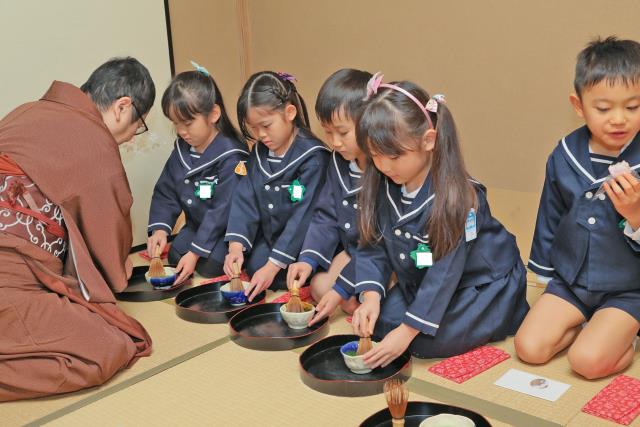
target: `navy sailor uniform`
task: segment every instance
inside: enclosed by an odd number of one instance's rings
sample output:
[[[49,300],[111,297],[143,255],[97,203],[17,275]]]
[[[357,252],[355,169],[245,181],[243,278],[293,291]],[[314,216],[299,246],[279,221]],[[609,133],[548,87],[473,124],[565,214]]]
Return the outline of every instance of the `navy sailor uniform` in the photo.
[[[598,309],[609,306],[622,309],[640,321],[640,243],[630,238],[629,226],[624,226],[623,219],[605,194],[596,197],[596,193],[609,174],[607,168],[610,163],[627,161],[634,170],[640,169],[640,136],[636,136],[621,152],[616,159],[591,153],[589,147],[590,132],[587,127],[583,126],[562,139],[548,158],[544,185],[539,207],[531,253],[528,268],[539,275],[552,278],[546,291],[567,300],[581,310],[587,319]]]
[[[348,162],[341,155],[334,151],[327,172],[326,182],[322,190],[301,250],[299,260],[306,262],[311,265],[314,271],[319,266],[327,271],[334,257],[339,251],[344,250],[350,255],[356,248],[359,236],[357,224],[357,196],[361,188],[361,173],[354,161]],[[345,287],[337,285],[334,289],[347,299],[353,294],[353,287]]]
[[[292,145],[281,159],[275,158],[263,144],[257,142],[247,164],[247,176],[242,179],[233,200],[225,238],[226,242],[240,242],[248,253],[245,264],[247,270],[251,276],[269,260],[283,268],[276,277],[273,287],[278,288],[286,287],[286,267],[297,259],[307,230],[309,226],[317,198],[324,182],[330,152],[318,139],[300,129]],[[292,202],[289,188],[296,179],[304,188],[302,200]]]
[[[431,188],[431,174],[415,196],[403,195],[401,187],[386,178],[381,182],[377,203],[377,221],[383,237],[377,244],[359,247],[355,255],[355,292],[374,291],[382,296],[380,316],[375,326],[374,338],[380,340],[403,322],[420,331],[409,347],[414,356],[423,358],[446,357],[465,352],[475,347],[514,334],[524,318],[529,308],[526,299],[526,271],[521,261],[514,237],[492,216],[486,199],[485,188],[479,184],[475,185],[478,202],[476,217],[476,238],[467,242],[465,235],[452,251],[433,262],[433,266],[419,269],[410,256],[419,244],[429,244],[429,237],[425,230],[435,196]],[[398,275],[398,283],[389,290],[388,283],[392,270]]]
[[[210,277],[223,274],[222,268],[227,249],[224,237],[231,204],[231,197],[241,178],[233,172],[238,163],[246,161],[249,154],[246,147],[241,142],[218,133],[203,153],[199,155],[191,150],[192,147],[179,137],[176,141],[174,148],[155,186],[151,202],[148,230],[150,236],[156,229],[163,229],[170,235],[175,222],[183,210],[185,214],[185,224],[173,241],[169,255],[169,263],[176,264],[183,255],[190,251],[201,257],[195,268],[201,275]],[[214,183],[212,197],[203,200],[195,194],[202,181]]]

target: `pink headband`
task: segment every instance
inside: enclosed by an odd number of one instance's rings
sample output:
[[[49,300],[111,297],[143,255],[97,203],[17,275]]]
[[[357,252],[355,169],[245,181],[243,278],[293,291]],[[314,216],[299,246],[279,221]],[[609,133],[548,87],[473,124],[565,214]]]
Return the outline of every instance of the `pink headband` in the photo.
[[[406,90],[396,85],[384,83],[382,83],[383,75],[381,72],[376,72],[372,77],[367,84],[367,99],[369,99],[372,95],[377,94],[378,88],[383,87],[388,88],[402,93],[405,95],[415,103],[425,115],[431,129],[434,129],[433,123],[428,113],[429,112],[437,113],[438,103],[446,103],[445,96],[441,94],[437,94],[430,98],[424,107],[416,97]]]

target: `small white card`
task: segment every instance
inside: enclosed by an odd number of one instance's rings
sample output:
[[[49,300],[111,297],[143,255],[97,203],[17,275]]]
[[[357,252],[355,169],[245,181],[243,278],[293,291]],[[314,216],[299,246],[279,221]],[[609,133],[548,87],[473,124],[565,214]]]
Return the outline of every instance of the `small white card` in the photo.
[[[430,268],[433,264],[432,252],[417,252],[416,257],[416,265],[420,267],[425,266]]]
[[[555,401],[561,397],[570,387],[570,385],[535,375],[515,369],[510,369],[494,383],[495,385],[540,398],[550,401]]]
[[[297,185],[295,186],[293,186],[293,190],[292,194],[294,198],[301,199],[302,197],[302,187]]]
[[[200,185],[199,190],[199,195],[201,199],[208,199],[212,197],[212,186],[208,184],[206,185]]]

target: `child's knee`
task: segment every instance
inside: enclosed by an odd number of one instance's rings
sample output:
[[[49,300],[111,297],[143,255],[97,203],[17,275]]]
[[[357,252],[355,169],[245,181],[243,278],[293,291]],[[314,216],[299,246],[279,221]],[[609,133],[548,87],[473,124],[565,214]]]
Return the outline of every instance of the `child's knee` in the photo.
[[[514,337],[514,345],[518,358],[525,362],[533,364],[542,364],[548,362],[553,355],[553,352],[551,346],[541,340],[538,340],[531,336],[524,333],[521,328]]]
[[[600,349],[589,346],[577,346],[575,345],[570,348],[567,356],[572,370],[587,379],[595,379],[604,377],[612,373],[616,361],[612,360],[611,355],[606,353],[606,349]]]

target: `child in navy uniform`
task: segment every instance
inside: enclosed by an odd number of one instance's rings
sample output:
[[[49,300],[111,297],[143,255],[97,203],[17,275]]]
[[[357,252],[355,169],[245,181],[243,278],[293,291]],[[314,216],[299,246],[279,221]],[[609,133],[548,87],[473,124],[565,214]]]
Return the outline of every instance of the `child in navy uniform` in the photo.
[[[526,362],[540,364],[546,362],[563,349],[569,347],[568,358],[573,370],[589,379],[604,377],[624,369],[633,361],[635,337],[640,327],[640,184],[629,172],[609,180],[608,166],[623,161],[629,162],[633,171],[640,167],[640,44],[634,41],[611,38],[591,42],[578,56],[574,84],[576,92],[569,97],[573,107],[587,124],[562,139],[548,159],[544,186],[540,202],[529,268],[540,276],[550,278],[547,288],[530,312],[516,336],[515,345],[518,356]],[[606,193],[597,193],[602,184]]]
[[[381,340],[378,345],[364,355],[364,361],[369,367],[386,366],[408,348],[414,356],[424,358],[452,356],[515,333],[528,310],[526,299],[526,272],[513,236],[491,215],[484,187],[470,178],[465,168],[453,119],[442,95],[431,98],[423,89],[407,81],[381,85],[381,76],[375,75],[370,85],[371,98],[358,123],[357,135],[359,147],[372,159],[373,165],[366,167],[360,199],[360,225],[362,245],[355,253],[356,289],[362,303],[353,316],[352,328],[361,336],[373,335],[374,340]],[[390,290],[387,284],[392,271],[398,275],[398,281]]]
[[[251,276],[251,287],[245,292],[251,300],[259,293],[273,284],[278,289],[286,288],[286,270],[289,264],[296,261],[307,229],[310,223],[316,200],[324,181],[330,151],[309,131],[308,118],[305,105],[293,82],[293,76],[283,73],[267,72],[254,73],[246,83],[239,98],[237,109],[240,127],[244,136],[257,142],[247,164],[247,176],[242,179],[234,196],[225,239],[229,244],[229,252],[226,257],[224,269],[227,274],[233,274],[233,263],[243,266],[247,253],[246,268]]]
[[[223,274],[223,264],[227,249],[224,238],[231,202],[231,197],[241,177],[233,171],[247,160],[248,149],[231,123],[227,115],[221,93],[207,70],[195,64],[198,70],[179,73],[172,81],[162,97],[162,107],[165,115],[174,123],[178,137],[173,151],[169,157],[154,189],[150,210],[148,231],[150,235],[147,245],[148,254],[153,254],[158,246],[163,249],[179,215],[184,210],[186,222],[172,243],[169,253],[169,262],[177,265],[176,270],[179,274],[176,281],[181,282],[195,271],[208,278]]]
[[[287,278],[289,287],[295,278],[304,283],[319,266],[326,272],[316,273],[311,281],[311,294],[318,303],[316,317],[309,323],[312,324],[330,314],[341,302],[344,310],[350,314],[356,307],[352,286],[342,287],[344,280],[334,285],[344,267],[348,264],[350,252],[356,248],[358,243],[357,214],[357,196],[361,188],[362,170],[366,162],[366,156],[358,147],[356,139],[356,122],[363,109],[367,83],[371,77],[370,73],[352,69],[342,69],[331,75],[322,86],[317,97],[315,109],[329,142],[334,149],[327,173],[326,183],[323,187],[297,262],[289,266]]]

